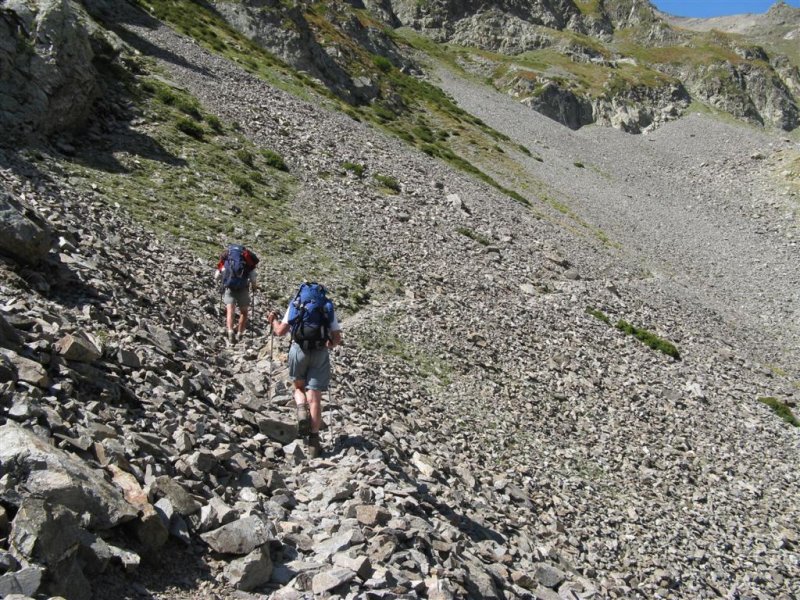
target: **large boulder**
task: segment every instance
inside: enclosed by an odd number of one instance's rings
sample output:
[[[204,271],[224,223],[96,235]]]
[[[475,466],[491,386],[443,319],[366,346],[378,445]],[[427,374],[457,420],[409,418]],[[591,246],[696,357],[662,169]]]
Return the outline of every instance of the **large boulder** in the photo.
[[[26,497],[34,496],[53,505],[64,506],[85,519],[84,523],[89,529],[96,530],[108,529],[137,517],[137,510],[124,499],[121,490],[106,481],[101,473],[69,454],[52,446],[28,430],[12,422],[8,422],[0,428],[0,470],[6,483],[0,487],[0,499],[18,507]]]
[[[18,262],[29,264],[35,264],[45,257],[50,250],[52,239],[51,232],[45,221],[30,211],[25,209],[6,192],[0,189],[0,253],[9,256]],[[5,114],[0,106],[0,128]],[[0,81],[0,103],[2,103],[2,85]]]
[[[19,558],[29,563],[35,563],[46,567],[51,579],[51,592],[76,600],[91,600],[91,588],[77,561],[77,554],[80,547],[81,533],[77,515],[62,506],[51,504],[40,499],[28,497],[24,500],[13,522],[9,542],[12,552]]]
[[[49,134],[72,128],[84,121],[100,89],[97,71],[93,64],[98,48],[110,47],[112,44],[99,44],[99,40],[108,38],[107,34],[102,33],[78,4],[65,0],[0,0],[0,129],[6,142],[26,138],[33,134]]]

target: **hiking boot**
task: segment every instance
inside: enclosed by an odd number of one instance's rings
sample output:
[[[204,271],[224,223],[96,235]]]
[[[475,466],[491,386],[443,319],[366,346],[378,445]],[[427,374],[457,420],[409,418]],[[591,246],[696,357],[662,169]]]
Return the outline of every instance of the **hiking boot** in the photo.
[[[227,331],[227,340],[229,344],[235,344],[236,342],[236,334],[235,330],[231,329],[230,329],[228,330]]]
[[[310,433],[310,427],[311,425],[310,416],[307,404],[302,404],[297,406],[298,433],[299,437],[307,437]]]
[[[317,458],[321,456],[322,452],[320,437],[318,433],[311,433],[308,438],[306,453],[309,459]]]

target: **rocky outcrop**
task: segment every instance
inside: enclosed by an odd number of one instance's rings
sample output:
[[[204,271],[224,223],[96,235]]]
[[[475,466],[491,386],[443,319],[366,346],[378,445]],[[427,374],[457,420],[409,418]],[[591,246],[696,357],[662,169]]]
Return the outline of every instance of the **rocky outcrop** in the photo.
[[[770,56],[758,46],[748,46],[730,42],[731,48],[742,59],[728,62],[713,61],[686,68],[654,63],[651,68],[683,81],[663,85],[636,85],[617,87],[602,94],[565,83],[558,68],[538,73],[535,94],[526,92],[531,83],[524,78],[504,77],[507,81],[498,85],[536,110],[572,128],[598,122],[635,133],[679,116],[692,97],[749,122],[791,130],[798,126],[797,71],[788,60],[774,59],[775,69],[769,66]],[[608,64],[624,58],[602,51],[588,43],[579,43],[570,36],[557,34],[556,30],[568,30],[589,34],[606,41],[614,30],[632,29],[631,39],[644,46],[681,46],[692,43],[689,33],[671,27],[665,17],[644,0],[614,0],[578,10],[572,3],[532,1],[524,2],[456,3],[443,1],[424,2],[391,1],[391,20],[416,29],[438,41],[479,48],[512,56],[543,48],[550,48],[579,62]],[[770,23],[786,14],[793,19],[793,8],[773,7]],[[385,2],[374,8],[385,15],[388,9]]]
[[[488,3],[477,0],[460,1],[452,0],[435,0],[424,2],[413,0],[390,0],[393,13],[399,22],[405,25],[424,32],[439,41],[450,41],[457,30],[461,29],[461,35],[464,40],[470,23],[477,15],[479,22],[481,14],[486,11],[502,14],[512,18],[508,22],[521,22],[534,25],[543,25],[554,29],[575,28],[580,25],[580,13],[571,0],[498,0]],[[506,37],[501,29],[496,32],[497,37]]]
[[[592,103],[586,98],[578,95],[568,89],[564,89],[554,82],[545,82],[535,89],[533,94],[521,100],[522,103],[550,118],[572,129],[576,129],[594,122],[594,117]],[[514,85],[514,94],[519,93],[521,85]]]
[[[690,102],[690,96],[678,80],[666,81],[660,86],[631,85],[623,84],[598,96],[578,91],[565,84],[549,80],[547,76],[534,74],[525,70],[516,71],[512,70],[495,83],[524,104],[546,116],[573,129],[577,129],[592,123],[598,123],[632,133],[640,133],[665,122],[679,117]]]
[[[0,190],[0,253],[5,254],[21,262],[29,264],[36,264],[46,256],[50,249],[52,241],[49,227],[33,210],[26,209],[17,202],[5,190]]]
[[[788,131],[795,129],[800,123],[800,111],[795,97],[779,75],[770,68],[749,63],[736,65],[726,62],[694,67],[690,69],[679,69],[674,72],[683,80],[692,96],[734,116],[758,125],[767,124]],[[787,75],[790,79],[794,69],[788,68]]]
[[[117,49],[114,36],[97,28],[79,5],[68,0],[50,2],[42,0],[27,0],[23,2],[3,2],[0,8],[0,81],[0,124],[5,136],[23,138],[33,135],[46,135],[75,128],[84,122],[101,88],[98,72],[94,63],[99,59],[111,60]]]
[[[401,68],[412,65],[399,51],[392,40],[381,29],[363,22],[345,8],[334,3],[317,9],[325,12],[321,19],[325,26],[339,30],[340,39],[348,42],[342,43],[325,31],[319,30],[319,22],[310,21],[302,6],[287,8],[277,0],[268,2],[254,1],[238,3],[218,2],[214,6],[232,26],[297,69],[319,80],[336,94],[350,103],[361,104],[374,100],[380,93],[379,84],[360,68],[353,68],[353,63],[373,68],[371,55],[380,55]]]

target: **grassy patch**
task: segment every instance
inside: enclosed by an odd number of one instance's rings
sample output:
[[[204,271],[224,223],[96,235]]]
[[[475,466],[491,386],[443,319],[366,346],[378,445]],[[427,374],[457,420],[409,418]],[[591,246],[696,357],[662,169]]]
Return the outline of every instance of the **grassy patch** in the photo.
[[[677,360],[680,360],[680,355],[678,349],[670,342],[646,330],[638,328],[625,321],[620,318],[614,327],[627,334],[635,337],[651,348],[659,351]],[[591,307],[587,307],[586,312],[611,327],[612,322],[609,316],[602,311]]]
[[[411,366],[424,376],[435,378],[439,385],[448,385],[452,380],[452,367],[442,358],[410,344],[404,337],[397,335],[385,327],[392,320],[388,319],[380,331],[375,331],[373,335],[362,335],[360,339],[361,344],[364,348],[388,357],[394,357]]]
[[[460,234],[473,240],[484,246],[488,246],[491,244],[491,240],[485,236],[469,228],[461,226],[462,227],[458,227],[456,231]]]
[[[794,415],[791,408],[776,398],[772,397],[762,397],[757,399],[768,406],[779,416],[786,422],[795,427],[800,427],[800,421]]]
[[[323,96],[333,100],[333,94],[320,84],[306,76],[297,72],[243,34],[234,29],[215,11],[208,5],[190,0],[136,0],[137,4],[155,17],[168,23],[180,32],[193,38],[207,49],[227,58],[246,70],[280,88],[306,99]]]
[[[616,328],[625,333],[635,337],[651,348],[659,351],[677,360],[680,360],[680,355],[678,349],[670,342],[646,330],[637,327],[621,319],[616,323]]]
[[[90,195],[93,183],[103,192],[97,197],[111,204],[117,203],[145,226],[158,234],[170,236],[196,255],[214,258],[222,246],[232,239],[242,240],[254,247],[263,260],[274,258],[284,263],[296,258],[299,263],[318,252],[313,241],[302,232],[285,209],[293,183],[290,177],[272,165],[267,151],[260,149],[219,120],[215,136],[202,124],[214,122],[198,102],[179,89],[164,90],[167,85],[157,78],[146,76],[140,83],[131,83],[130,97],[135,99],[140,114],[146,115],[147,122],[136,126],[137,135],[130,138],[130,145],[118,144],[106,156],[95,146],[79,147],[75,157],[66,167],[78,186],[84,185]],[[199,118],[189,117],[184,109],[185,105],[196,107]]]
[[[611,319],[604,313],[598,309],[590,308],[586,308],[586,312],[591,315],[603,322],[611,326]]]
[[[281,155],[274,151],[269,149],[261,149],[260,153],[264,159],[265,163],[270,167],[281,171],[288,172],[289,169]]]
[[[392,176],[388,176],[380,174],[374,174],[373,179],[377,181],[381,186],[389,190],[394,193],[398,193],[402,190],[400,184],[396,178]]]
[[[185,117],[181,117],[176,121],[175,125],[178,130],[197,140],[203,140],[205,134],[205,130],[200,124],[193,120]]]
[[[350,162],[349,161],[342,163],[342,167],[347,171],[352,173],[358,177],[362,177],[367,169],[363,164]]]

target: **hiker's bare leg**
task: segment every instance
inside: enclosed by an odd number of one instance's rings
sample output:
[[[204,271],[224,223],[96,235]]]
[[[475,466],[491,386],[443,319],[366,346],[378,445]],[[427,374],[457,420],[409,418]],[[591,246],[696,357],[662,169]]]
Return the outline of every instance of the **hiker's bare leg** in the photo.
[[[319,433],[321,426],[321,408],[322,392],[315,390],[308,390],[306,393],[306,397],[308,401],[311,420],[311,433]]]
[[[226,305],[226,326],[228,330],[232,330],[234,326],[235,306],[233,303]]]
[[[293,396],[295,401],[298,406],[307,403],[306,397],[305,384],[305,380],[294,380],[294,391]]]
[[[240,313],[238,325],[238,330],[239,334],[244,333],[247,323],[248,316],[249,306],[247,307],[240,307]]]

